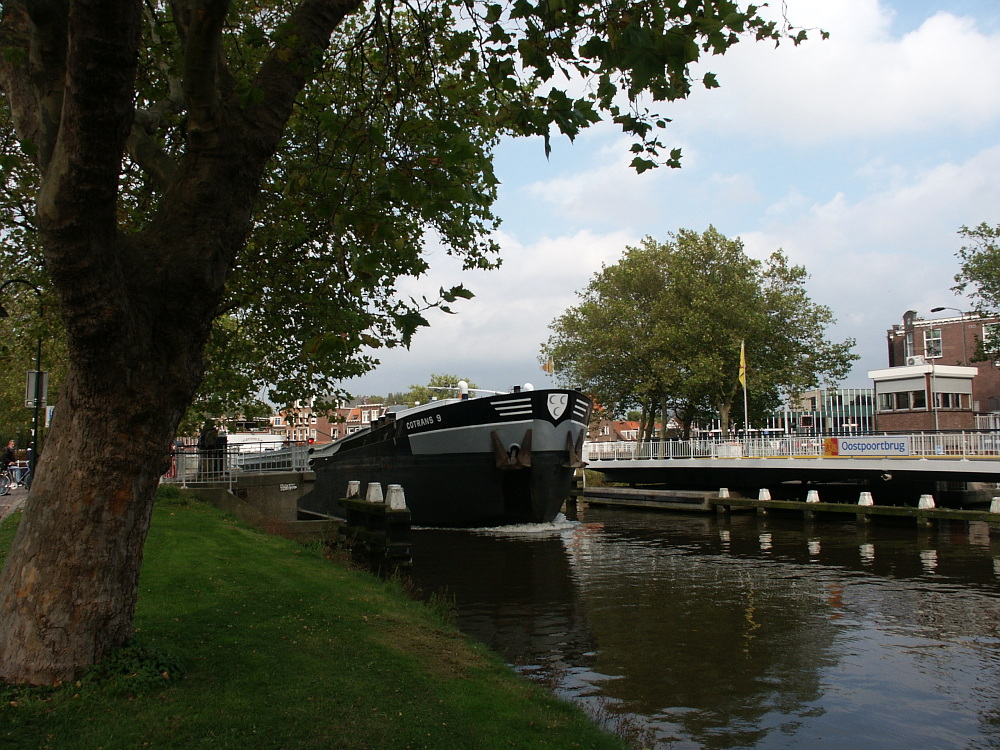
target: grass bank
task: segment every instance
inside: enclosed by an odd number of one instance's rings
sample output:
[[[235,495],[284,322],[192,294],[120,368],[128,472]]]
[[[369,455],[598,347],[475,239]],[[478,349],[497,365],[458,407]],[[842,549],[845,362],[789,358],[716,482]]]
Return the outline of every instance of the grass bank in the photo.
[[[145,554],[134,632],[142,652],[123,652],[85,680],[53,691],[0,688],[0,746],[7,748],[300,748],[443,749],[502,748],[623,748],[621,740],[600,730],[581,711],[520,678],[488,650],[461,635],[430,607],[407,599],[398,586],[326,560],[318,547],[313,549],[261,533],[201,503],[183,497],[158,500]],[[9,549],[16,516],[0,527],[0,554]]]

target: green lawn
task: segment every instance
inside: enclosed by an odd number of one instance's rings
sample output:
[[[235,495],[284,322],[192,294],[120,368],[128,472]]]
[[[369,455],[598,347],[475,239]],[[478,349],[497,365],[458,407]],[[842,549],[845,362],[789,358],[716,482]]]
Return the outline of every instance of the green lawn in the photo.
[[[429,607],[406,598],[397,586],[324,559],[320,551],[266,535],[194,500],[162,498],[158,503],[147,545],[135,623],[136,641],[145,656],[130,664],[123,653],[119,659],[129,676],[87,680],[50,692],[0,688],[0,747],[103,748],[363,748],[386,750],[413,748],[623,748],[621,740],[602,731],[574,707],[520,678],[488,650],[464,637]],[[0,528],[0,553],[7,551],[16,517]]]

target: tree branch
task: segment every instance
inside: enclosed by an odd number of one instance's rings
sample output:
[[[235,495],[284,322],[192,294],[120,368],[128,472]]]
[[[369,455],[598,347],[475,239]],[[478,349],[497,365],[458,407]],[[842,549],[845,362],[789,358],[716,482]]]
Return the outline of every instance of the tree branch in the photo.
[[[211,146],[218,142],[219,138],[224,137],[218,88],[222,30],[229,5],[228,0],[204,0],[200,2],[193,2],[184,9],[184,34],[183,89],[187,106],[187,129],[194,145]],[[198,143],[199,139],[208,139],[208,143]]]
[[[321,58],[319,54],[329,46],[331,35],[342,21],[361,7],[363,0],[302,0],[285,23],[271,53],[261,66],[253,85],[263,93],[262,103],[247,113],[247,124],[258,133],[258,145],[272,151],[280,138],[297,96],[306,82],[319,66]]]

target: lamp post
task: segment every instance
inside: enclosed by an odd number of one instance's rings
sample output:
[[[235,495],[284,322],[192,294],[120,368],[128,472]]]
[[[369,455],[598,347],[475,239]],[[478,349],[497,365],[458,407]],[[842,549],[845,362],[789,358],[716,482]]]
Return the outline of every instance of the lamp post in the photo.
[[[39,413],[41,402],[41,382],[42,378],[41,365],[42,337],[40,332],[37,338],[36,359],[36,365],[33,394],[33,404],[34,410],[33,415],[32,440],[30,448],[29,464],[32,480],[34,477],[38,452],[38,437]],[[24,284],[32,289],[37,294],[39,305],[39,321],[41,321],[43,313],[42,304],[42,295],[39,288],[25,279],[17,278],[6,281],[0,286],[0,293],[9,285],[16,283]],[[0,303],[0,318],[9,317],[6,309]]]
[[[965,312],[957,308],[940,306],[938,307],[932,308],[930,312],[935,313],[947,310],[952,310],[960,313],[962,320],[961,324],[963,337],[963,365],[968,366],[967,338],[966,333],[966,327],[964,322]]]

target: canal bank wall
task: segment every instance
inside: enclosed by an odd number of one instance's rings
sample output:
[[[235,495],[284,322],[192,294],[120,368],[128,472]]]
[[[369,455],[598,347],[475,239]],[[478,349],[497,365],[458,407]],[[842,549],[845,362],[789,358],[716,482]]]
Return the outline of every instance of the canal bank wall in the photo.
[[[232,490],[223,486],[186,486],[186,491],[245,522],[270,533],[302,542],[317,541],[330,541],[339,537],[342,521],[335,519],[301,520],[298,513],[298,499],[311,490],[316,476],[311,472],[275,472],[241,476],[233,482]]]
[[[851,517],[863,523],[879,520],[898,522],[910,521],[919,526],[926,526],[945,521],[970,523],[975,522],[987,523],[992,535],[1000,535],[1000,497],[986,510],[953,509],[937,507],[932,496],[924,495],[917,507],[873,504],[870,493],[860,493],[857,503],[835,502],[822,502],[817,499],[806,501],[772,499],[768,490],[761,490],[758,498],[731,496],[725,489],[715,492],[683,491],[610,487],[585,488],[578,498],[588,505],[692,513],[727,513],[745,511],[752,511],[762,514],[798,515],[808,519],[836,518],[841,520]]]

